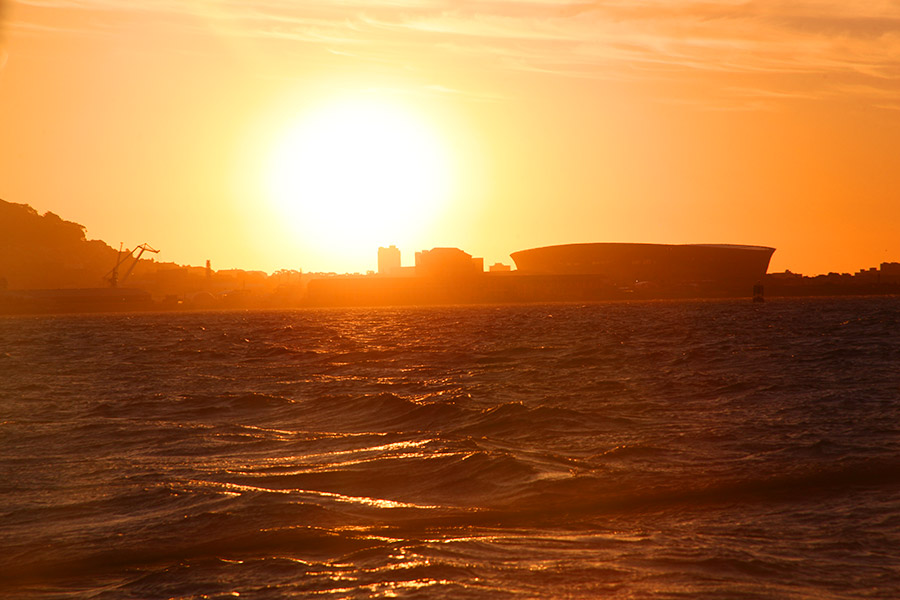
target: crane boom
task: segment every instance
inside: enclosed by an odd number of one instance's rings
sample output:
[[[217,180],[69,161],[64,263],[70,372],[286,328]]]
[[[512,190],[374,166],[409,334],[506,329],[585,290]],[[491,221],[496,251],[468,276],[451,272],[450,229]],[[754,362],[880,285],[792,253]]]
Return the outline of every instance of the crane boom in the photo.
[[[144,252],[158,253],[159,251],[144,243],[123,254],[122,249],[122,244],[120,243],[119,254],[117,258],[117,262],[113,269],[103,277],[110,282],[111,287],[117,287],[119,283],[124,283],[128,278],[134,269]],[[130,259],[134,260],[120,281],[118,274],[119,267]]]

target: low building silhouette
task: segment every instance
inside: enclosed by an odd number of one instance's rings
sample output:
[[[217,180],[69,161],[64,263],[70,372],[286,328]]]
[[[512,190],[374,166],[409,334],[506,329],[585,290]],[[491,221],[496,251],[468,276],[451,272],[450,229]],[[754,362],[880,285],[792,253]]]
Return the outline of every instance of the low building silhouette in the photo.
[[[416,275],[422,277],[466,277],[484,273],[483,258],[475,258],[458,248],[441,247],[430,250],[423,250],[415,254]]]
[[[900,283],[900,262],[882,262],[880,265],[881,282],[886,283]]]
[[[511,254],[520,273],[532,275],[589,275],[602,277],[612,285],[629,286],[642,282],[665,287],[689,285],[700,285],[714,289],[745,287],[749,289],[765,275],[774,249],[770,247],[728,244],[684,244],[680,245],[633,243],[583,243],[551,246],[519,251]]]

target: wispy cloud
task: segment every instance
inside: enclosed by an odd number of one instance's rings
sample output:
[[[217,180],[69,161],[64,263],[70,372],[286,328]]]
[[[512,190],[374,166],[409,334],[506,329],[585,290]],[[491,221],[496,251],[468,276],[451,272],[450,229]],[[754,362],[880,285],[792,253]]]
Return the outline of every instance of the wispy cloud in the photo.
[[[44,10],[93,11],[122,15],[155,13],[167,22],[206,31],[211,23],[218,32],[270,41],[321,44],[331,52],[402,60],[406,56],[441,54],[482,68],[509,69],[574,77],[615,79],[690,78],[725,75],[748,77],[745,89],[757,89],[757,100],[768,93],[768,99],[826,97],[837,92],[856,93],[853,85],[881,89],[880,106],[900,101],[900,2],[889,0],[850,2],[843,0],[717,0],[674,2],[667,0],[611,0],[592,2],[554,2],[550,0],[498,0],[460,3],[447,0],[339,0],[298,3],[285,0],[199,0],[187,3],[173,0],[119,2],[112,0],[50,0],[20,3]],[[802,92],[783,85],[784,77],[807,77]],[[769,87],[761,86],[759,78],[770,77]]]

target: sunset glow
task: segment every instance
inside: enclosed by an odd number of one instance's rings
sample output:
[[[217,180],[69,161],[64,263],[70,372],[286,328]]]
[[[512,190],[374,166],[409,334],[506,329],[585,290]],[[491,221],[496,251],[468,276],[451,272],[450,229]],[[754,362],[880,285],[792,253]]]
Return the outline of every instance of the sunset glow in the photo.
[[[451,187],[450,160],[436,136],[421,119],[397,106],[371,101],[336,101],[309,112],[287,126],[273,151],[267,176],[270,196],[279,215],[324,254],[365,253],[380,245],[387,245],[426,225],[447,202]]]
[[[834,0],[672,3],[667,0],[597,3],[498,2],[455,5],[395,2],[167,2],[88,0],[77,2],[8,2],[0,15],[0,197],[85,224],[90,239],[152,243],[162,260],[248,269],[355,272],[374,269],[377,246],[396,243],[408,265],[415,250],[454,245],[490,263],[510,263],[510,252],[547,245],[588,242],[755,244],[777,248],[770,269],[807,273],[849,272],[900,259],[900,153],[896,152],[900,131],[900,9],[896,2],[847,3]]]
[[[119,598],[466,598],[786,598],[793,600],[900,598],[900,61],[900,0],[330,0],[0,0],[0,599]]]

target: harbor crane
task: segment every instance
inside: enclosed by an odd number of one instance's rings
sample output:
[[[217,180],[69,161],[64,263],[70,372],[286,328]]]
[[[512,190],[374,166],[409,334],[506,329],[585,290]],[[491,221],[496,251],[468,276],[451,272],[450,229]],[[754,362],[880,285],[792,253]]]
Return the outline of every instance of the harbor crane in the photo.
[[[121,242],[116,265],[103,278],[109,282],[111,287],[116,288],[120,283],[124,284],[137,264],[141,257],[145,252],[156,253],[160,252],[145,243],[140,245],[129,251],[123,252],[122,247]],[[119,279],[119,268],[130,259],[133,259],[133,261],[123,276]]]

